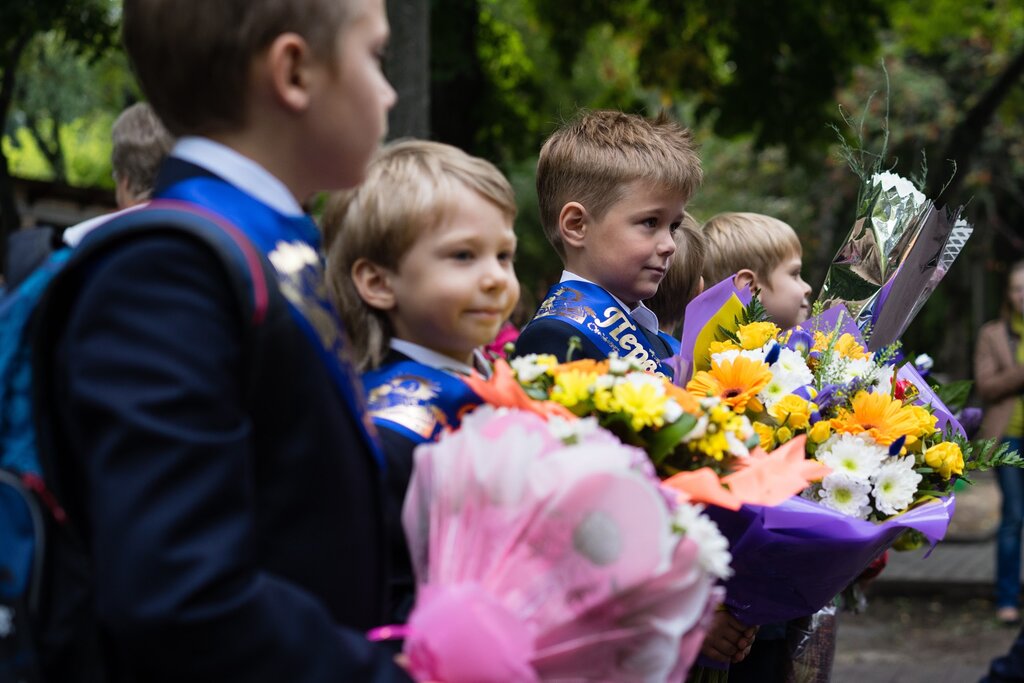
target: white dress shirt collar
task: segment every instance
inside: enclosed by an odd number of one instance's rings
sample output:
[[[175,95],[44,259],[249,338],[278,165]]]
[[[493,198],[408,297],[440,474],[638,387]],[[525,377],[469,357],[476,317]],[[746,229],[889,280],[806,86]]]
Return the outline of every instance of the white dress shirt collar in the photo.
[[[258,163],[227,146],[207,138],[194,136],[185,136],[178,140],[172,150],[171,156],[187,161],[213,173],[286,216],[299,216],[305,213],[297,200],[282,182]]]
[[[657,315],[642,302],[639,302],[636,307],[631,309],[622,301],[609,292],[609,294],[623,309],[627,310],[636,322],[649,331],[657,333],[660,327]],[[579,281],[600,286],[590,281],[567,270],[563,270],[561,277],[560,282],[573,281]]]
[[[391,338],[390,347],[415,361],[434,368],[446,370],[465,375],[470,375],[474,369],[485,376],[490,376],[490,365],[479,349],[474,350],[474,367],[463,363],[418,344],[406,340]]]

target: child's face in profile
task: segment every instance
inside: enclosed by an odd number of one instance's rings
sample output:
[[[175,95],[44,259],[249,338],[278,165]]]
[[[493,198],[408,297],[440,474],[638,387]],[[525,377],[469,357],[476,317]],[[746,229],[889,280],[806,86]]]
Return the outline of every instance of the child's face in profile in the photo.
[[[511,313],[519,298],[519,286],[512,263],[517,243],[511,219],[495,205],[471,189],[460,185],[452,198],[453,207],[440,225],[419,235],[411,248],[400,260],[396,271],[389,275],[394,298],[394,308],[388,312],[397,338],[413,342],[464,363],[471,364],[473,349],[493,341],[501,326]]]
[[[784,329],[790,328],[804,321],[808,318],[810,308],[809,304],[810,286],[801,278],[802,260],[801,255],[795,255],[780,262],[771,272],[766,282],[755,284],[760,287],[760,299],[771,320]]]
[[[388,112],[396,101],[396,94],[383,73],[381,61],[390,33],[383,0],[357,0],[351,4],[353,15],[341,29],[334,63],[321,65],[316,71],[316,101],[319,106],[311,113],[310,129],[307,138],[314,147],[309,163],[319,160],[327,167],[326,176],[332,180],[324,186],[333,188],[353,187],[363,180],[371,157],[386,134]]]
[[[578,259],[572,266],[576,274],[600,285],[629,306],[633,306],[655,294],[671,263],[676,247],[673,237],[683,218],[685,202],[675,193],[648,186],[636,180],[625,189],[624,198],[612,205],[600,220],[589,219]]]

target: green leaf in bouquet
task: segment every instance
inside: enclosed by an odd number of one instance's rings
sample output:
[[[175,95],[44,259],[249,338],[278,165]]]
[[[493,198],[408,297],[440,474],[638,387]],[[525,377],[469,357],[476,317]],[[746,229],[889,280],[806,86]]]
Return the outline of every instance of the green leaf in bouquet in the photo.
[[[965,406],[970,394],[973,383],[971,380],[959,380],[943,384],[937,384],[933,385],[933,389],[940,400],[954,413],[959,412]]]
[[[548,391],[544,386],[536,384],[531,384],[523,387],[526,394],[532,399],[542,401],[549,399]]]
[[[685,436],[693,429],[697,422],[697,417],[685,412],[677,421],[651,433],[647,446],[648,453],[653,462],[658,465],[679,446]]]
[[[768,314],[759,297],[759,291],[755,290],[752,295],[750,301],[744,308],[741,314],[737,320],[737,327],[758,322],[764,322],[770,319]]]
[[[949,440],[953,441],[959,445],[963,454],[965,463],[965,471],[985,471],[999,466],[1024,467],[1024,459],[1019,451],[1010,449],[1008,444],[997,439],[976,440],[972,442],[958,435],[954,435]]]

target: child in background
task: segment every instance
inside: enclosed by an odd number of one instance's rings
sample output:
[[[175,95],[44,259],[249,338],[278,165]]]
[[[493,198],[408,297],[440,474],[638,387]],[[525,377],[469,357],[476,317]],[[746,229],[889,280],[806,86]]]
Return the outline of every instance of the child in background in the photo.
[[[705,282],[711,286],[733,275],[736,287],[748,286],[757,292],[770,320],[785,330],[808,319],[810,286],[802,279],[802,249],[797,235],[789,225],[777,219],[758,213],[731,212],[719,214],[708,220],[702,228],[706,246],[704,269]],[[756,636],[747,658],[730,666],[729,682],[783,683],[787,678],[791,660],[787,639],[787,629],[807,628],[804,619],[788,623],[759,625]],[[718,625],[717,621],[708,634],[710,640]],[[830,672],[824,672],[826,681]],[[829,631],[833,639],[835,631]]]
[[[121,15],[124,43],[136,77],[158,117],[178,139],[158,176],[153,198],[185,203],[211,218],[209,238],[231,243],[246,261],[221,259],[209,243],[174,229],[122,239],[82,269],[67,315],[39,353],[45,356],[39,411],[56,440],[53,460],[66,489],[65,508],[88,542],[90,593],[51,594],[62,610],[87,602],[78,645],[100,640],[102,660],[85,669],[56,671],[75,659],[48,651],[42,680],[96,680],[257,682],[408,681],[389,648],[366,639],[367,630],[386,622],[388,540],[385,523],[382,460],[356,397],[361,393],[343,356],[341,324],[325,296],[318,229],[300,207],[316,191],[358,185],[386,130],[387,113],[396,98],[379,65],[389,34],[383,0],[125,0]],[[236,283],[250,283],[252,292],[242,295]]]
[[[703,225],[702,230],[706,245],[704,276],[706,285],[711,286],[733,275],[735,285],[739,288],[746,286],[757,291],[770,319],[782,329],[793,327],[808,318],[810,308],[809,297],[811,288],[802,278],[802,248],[793,227],[777,219],[758,213],[732,212],[715,215]]]
[[[660,335],[677,353],[679,344],[678,333],[684,318],[686,305],[702,291],[703,287],[702,273],[705,247],[699,224],[689,213],[684,212],[684,218],[674,237],[676,244],[676,251],[670,266],[655,295],[644,303],[658,316]]]
[[[358,188],[330,198],[323,219],[328,251],[327,281],[350,333],[356,365],[363,373],[369,411],[382,438],[388,460],[389,518],[394,536],[392,605],[397,619],[404,620],[413,592],[413,575],[401,528],[401,508],[412,471],[414,446],[437,438],[444,429],[458,427],[461,414],[482,401],[460,378],[475,369],[490,373],[479,347],[492,342],[519,300],[519,285],[512,266],[517,242],[513,229],[516,206],[511,185],[494,165],[451,146],[427,141],[410,140],[387,145],[371,163],[366,181]]]
[[[682,223],[685,206],[702,181],[702,172],[690,131],[663,116],[653,119],[612,111],[582,112],[575,120],[555,131],[543,145],[538,162],[537,186],[542,226],[546,236],[565,264],[560,283],[551,288],[531,322],[523,329],[516,346],[516,354],[549,353],[565,361],[573,336],[581,340],[581,346],[572,357],[602,359],[613,353],[635,360],[649,370],[672,375],[662,360],[672,354],[672,349],[659,335],[659,319],[643,302],[654,295],[669,268],[676,247],[673,235]]]

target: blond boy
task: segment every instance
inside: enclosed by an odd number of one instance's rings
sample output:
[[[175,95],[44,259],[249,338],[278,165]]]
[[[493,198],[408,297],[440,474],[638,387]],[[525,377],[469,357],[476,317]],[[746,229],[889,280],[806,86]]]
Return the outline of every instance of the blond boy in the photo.
[[[703,175],[689,130],[663,116],[653,119],[612,111],[586,111],[556,131],[543,146],[538,163],[537,186],[543,230],[565,265],[560,284],[555,285],[517,341],[516,354],[550,353],[564,359],[569,352],[571,338],[578,338],[582,345],[573,357],[605,358],[613,353],[636,360],[649,370],[671,374],[661,361],[673,351],[658,335],[658,317],[642,303],[655,294],[668,269],[676,249],[673,235],[682,223],[686,203],[699,186]]]
[[[413,465],[412,451],[417,445],[435,439],[444,429],[457,427],[461,414],[482,401],[461,378],[475,369],[487,371],[479,349],[494,338],[518,301],[519,287],[512,264],[517,242],[513,229],[516,206],[512,187],[495,166],[449,145],[411,139],[386,146],[370,165],[366,181],[357,189],[336,194],[325,207],[324,222],[328,251],[328,283],[349,328],[357,367],[362,370],[369,412],[382,437],[389,466],[387,476],[391,496],[390,521],[394,530],[392,602],[396,620],[404,620],[413,595],[413,579],[407,548],[401,541],[401,509]]]
[[[319,232],[300,206],[315,190],[348,188],[360,182],[385,130],[386,114],[396,97],[379,68],[389,29],[381,0],[125,0],[122,17],[124,44],[148,101],[178,141],[161,170],[153,197],[210,217],[206,241],[173,229],[151,230],[113,245],[80,274],[80,283],[46,364],[54,370],[41,389],[55,400],[40,403],[56,434],[55,461],[67,486],[66,511],[86,533],[91,580],[78,643],[102,642],[101,661],[90,663],[116,680],[253,682],[408,681],[387,650],[364,636],[387,619],[388,550],[381,454],[369,433],[343,349],[344,335],[326,294],[318,248]],[[46,680],[78,680],[80,671],[49,671]],[[158,229],[166,213],[142,209]],[[219,258],[214,238],[239,258]]]
[[[795,232],[787,223],[759,213],[731,212],[719,214],[708,220],[702,228],[706,246],[704,265],[704,278],[708,287],[732,276],[737,287],[748,286],[759,292],[760,299],[772,321],[785,330],[808,319],[810,287],[801,277],[802,263],[802,248]]]

